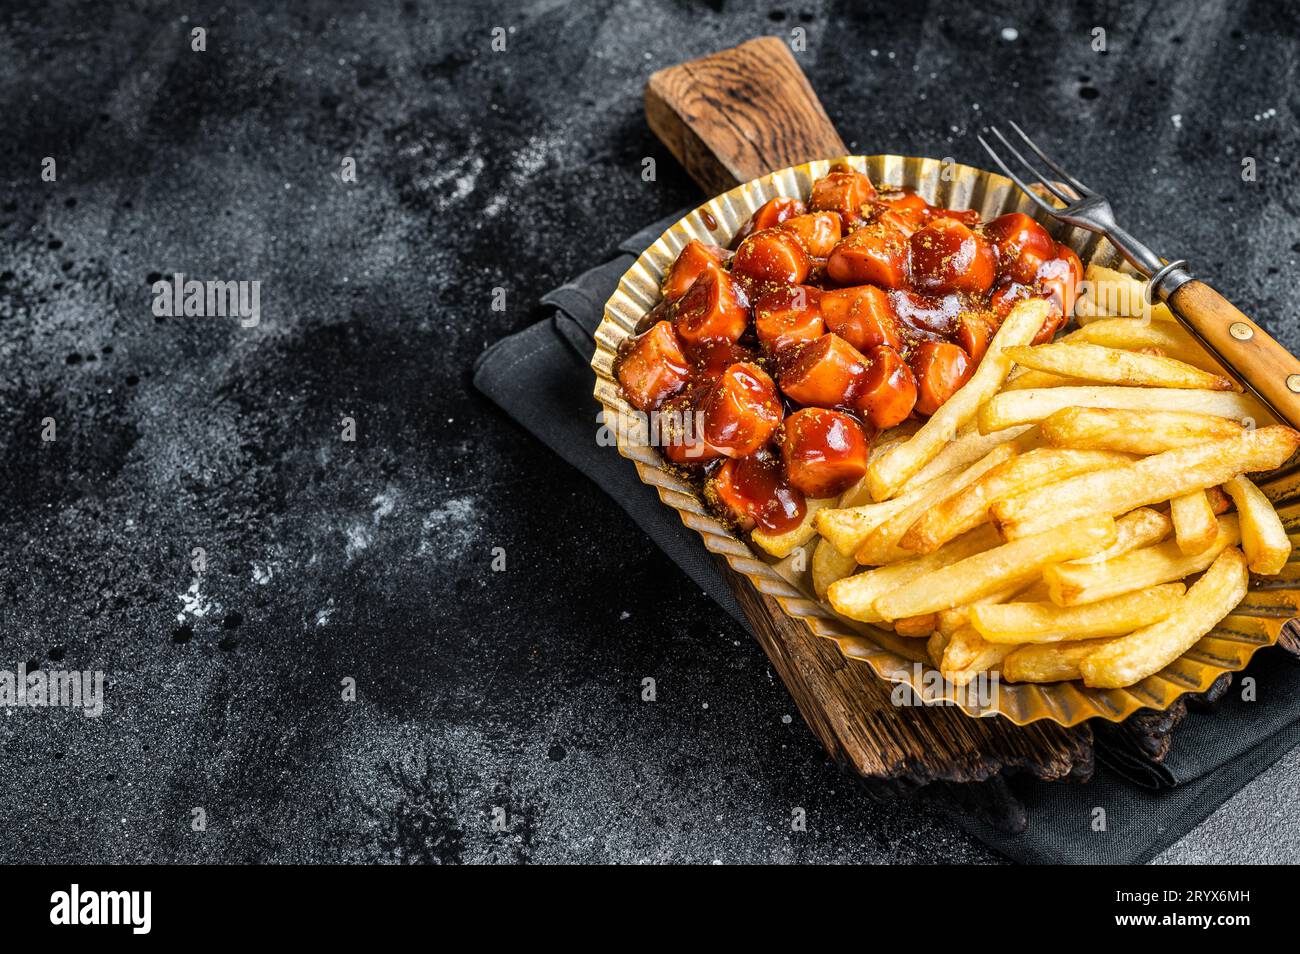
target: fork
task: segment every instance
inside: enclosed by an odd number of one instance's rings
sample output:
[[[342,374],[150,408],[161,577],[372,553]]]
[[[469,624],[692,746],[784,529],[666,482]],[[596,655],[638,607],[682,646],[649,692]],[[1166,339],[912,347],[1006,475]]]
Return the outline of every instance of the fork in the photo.
[[[1149,304],[1158,296],[1196,338],[1278,417],[1291,426],[1300,429],[1300,361],[1209,285],[1191,276],[1183,260],[1166,262],[1116,222],[1108,199],[1085,185],[1045,154],[1014,122],[1008,123],[1032,153],[1062,180],[1055,182],[1043,176],[995,126],[988,129],[1041,186],[1064,204],[1061,209],[1051,204],[1015,173],[982,135],[976,137],[1000,169],[1043,211],[1061,221],[1105,236],[1124,258],[1150,280],[1146,293]]]

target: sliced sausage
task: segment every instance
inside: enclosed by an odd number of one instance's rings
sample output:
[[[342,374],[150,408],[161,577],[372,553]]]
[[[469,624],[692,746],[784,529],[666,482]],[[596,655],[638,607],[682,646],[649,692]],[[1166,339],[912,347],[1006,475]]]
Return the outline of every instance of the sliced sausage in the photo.
[[[832,497],[841,493],[865,475],[868,458],[868,440],[859,422],[849,414],[820,408],[805,408],[794,413],[785,422],[780,446],[787,479],[792,486],[812,498]]]
[[[616,374],[627,400],[641,411],[649,412],[685,386],[690,376],[690,367],[671,324],[665,320],[661,320],[631,342],[620,358]]]
[[[798,237],[809,256],[820,259],[828,256],[842,237],[841,217],[832,212],[814,212],[790,218],[781,225],[782,229],[792,232]]]
[[[869,365],[854,398],[854,407],[867,418],[873,426],[881,430],[901,424],[912,412],[917,400],[917,386],[914,374],[900,353],[892,347],[881,346],[871,352]]]
[[[867,368],[867,361],[859,351],[838,335],[828,333],[811,343],[804,345],[778,376],[780,388],[788,397],[802,405],[831,408],[847,404]]]
[[[675,464],[688,467],[702,464],[720,457],[720,453],[709,445],[703,436],[702,418],[698,408],[696,389],[692,388],[689,393],[678,395],[663,403],[653,417],[654,428],[651,438],[667,459]]]
[[[983,231],[997,249],[999,275],[1024,284],[1032,283],[1036,279],[1040,265],[1055,256],[1055,242],[1043,226],[1025,213],[1013,212],[998,217],[984,226]]]
[[[884,212],[889,212],[906,225],[908,234],[924,225],[931,218],[932,208],[921,196],[911,189],[903,189],[878,195],[875,201],[876,206]]]
[[[820,303],[821,311],[827,329],[839,335],[863,353],[882,344],[896,348],[902,347],[898,321],[889,296],[881,288],[868,285],[823,292]]]
[[[878,221],[853,231],[836,245],[827,260],[827,275],[839,285],[856,285],[871,284],[887,289],[901,288],[907,281],[908,240],[898,229]]]
[[[732,265],[732,273],[738,277],[744,276],[758,283],[770,282],[796,284],[803,282],[808,276],[812,263],[798,236],[782,228],[759,230],[743,241],[736,252]]]
[[[793,344],[815,340],[826,331],[819,304],[822,293],[819,289],[804,285],[780,285],[765,289],[756,300],[754,308],[756,333],[760,342],[774,354]]]
[[[732,242],[732,247],[736,248],[750,235],[757,231],[776,227],[791,218],[804,214],[806,210],[804,202],[796,198],[776,197],[761,205],[738,231]]]
[[[1055,320],[1046,322],[1033,341],[1036,345],[1050,340],[1058,328],[1073,316],[1078,290],[1083,278],[1083,269],[1077,254],[1067,246],[1057,243],[1054,247],[1053,257],[1042,264],[1037,273],[1038,286],[1054,304],[1053,316]]]
[[[704,270],[677,304],[675,311],[677,332],[687,349],[715,342],[736,342],[745,331],[749,316],[748,302],[743,290],[729,274],[716,265],[709,265]]]
[[[681,298],[700,275],[711,265],[720,265],[732,256],[728,250],[692,239],[682,250],[667,272],[662,285],[664,300],[671,302]]]
[[[857,171],[842,167],[833,170],[812,184],[808,206],[810,210],[840,213],[846,227],[851,228],[862,219],[864,205],[875,198],[876,190],[867,176]]]
[[[947,342],[928,341],[919,345],[911,360],[911,366],[917,381],[917,392],[916,411],[924,415],[931,415],[949,399],[969,378],[973,372],[973,364],[967,354],[960,346]]]
[[[977,365],[985,353],[994,331],[991,314],[978,311],[965,311],[959,316],[956,337],[956,341]]]
[[[742,362],[731,365],[722,373],[703,398],[700,406],[704,439],[725,456],[739,458],[753,453],[768,441],[781,422],[783,410],[775,385],[769,375],[755,364]]]
[[[934,220],[914,233],[909,240],[911,279],[918,290],[930,293],[962,292],[983,295],[991,288],[995,275],[996,258],[991,243],[969,227],[953,218],[944,217]]]

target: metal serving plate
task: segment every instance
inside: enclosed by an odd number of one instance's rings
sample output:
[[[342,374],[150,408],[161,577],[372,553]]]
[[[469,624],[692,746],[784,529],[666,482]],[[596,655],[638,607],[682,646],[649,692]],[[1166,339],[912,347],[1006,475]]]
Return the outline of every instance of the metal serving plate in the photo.
[[[1300,614],[1300,564],[1294,556],[1282,576],[1256,580],[1239,608],[1180,658],[1160,672],[1124,690],[1089,689],[1078,682],[1047,684],[1003,684],[984,701],[939,680],[925,657],[923,639],[904,639],[886,630],[844,619],[815,597],[809,572],[797,569],[792,557],[778,562],[754,550],[710,514],[690,485],[672,472],[648,442],[643,419],[622,399],[613,371],[617,349],[660,298],[660,279],[690,239],[724,245],[759,206],[777,195],[807,198],[812,182],[841,161],[867,174],[877,186],[910,187],[934,204],[953,209],[977,209],[986,220],[1009,211],[1023,211],[1042,222],[1057,239],[1073,248],[1083,261],[1132,272],[1108,241],[1094,234],[1046,220],[1006,177],[933,159],[879,155],[820,160],[781,170],[740,186],[709,201],[670,227],[630,268],[607,303],[592,363],[597,378],[594,394],[604,407],[606,423],[616,429],[619,453],[633,461],[640,476],[685,523],[700,534],[707,549],[722,556],[761,592],[773,597],[788,615],[802,621],[813,634],[834,640],[847,658],[868,665],[885,681],[907,684],[926,701],[956,705],[972,716],[1002,715],[1020,726],[1043,718],[1069,727],[1092,717],[1118,722],[1141,708],[1166,709],[1182,694],[1206,689],[1220,674],[1244,668],[1258,648],[1274,644],[1287,621]],[[1300,541],[1300,467],[1293,463],[1260,479],[1262,489],[1275,501],[1293,543]],[[804,562],[811,564],[811,544]]]

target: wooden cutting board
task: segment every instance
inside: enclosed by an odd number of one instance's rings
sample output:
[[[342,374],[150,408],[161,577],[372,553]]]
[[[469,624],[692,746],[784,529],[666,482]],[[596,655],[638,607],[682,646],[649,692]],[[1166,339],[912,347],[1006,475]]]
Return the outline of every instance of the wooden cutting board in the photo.
[[[1043,721],[1021,728],[999,718],[973,719],[954,707],[896,707],[890,700],[891,687],[865,665],[846,660],[832,642],[815,636],[719,558],[718,563],[757,637],[809,725],[835,760],[866,778],[903,788],[937,782],[999,781],[1006,773],[1026,772],[1043,779],[1087,778],[1093,765],[1093,735],[1087,725],[1065,728]],[[767,37],[653,73],[645,90],[645,106],[649,126],[709,196],[781,168],[848,152],[789,48],[779,38]],[[997,801],[1005,798],[1005,786],[1001,783],[986,787]]]

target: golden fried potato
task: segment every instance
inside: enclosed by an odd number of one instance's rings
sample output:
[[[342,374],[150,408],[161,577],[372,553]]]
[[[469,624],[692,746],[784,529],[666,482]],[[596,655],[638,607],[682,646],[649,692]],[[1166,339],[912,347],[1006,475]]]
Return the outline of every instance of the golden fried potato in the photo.
[[[937,629],[927,640],[926,650],[927,656],[936,668],[941,668],[943,656],[947,646],[951,639],[952,633],[945,633]]]
[[[877,500],[884,500],[895,495],[906,481],[917,473],[955,437],[962,426],[974,418],[980,407],[994,395],[1001,386],[1012,366],[1012,361],[1005,353],[1007,348],[1030,343],[1049,315],[1049,306],[1043,299],[1030,299],[1015,305],[993,337],[973,376],[946,402],[937,410],[911,439],[872,459],[867,476],[872,495]]]
[[[815,592],[819,600],[826,600],[828,587],[833,583],[857,572],[859,566],[853,557],[841,555],[827,539],[820,539],[815,547],[810,567],[811,578]]]
[[[992,527],[985,526],[951,542],[933,553],[884,565],[837,581],[828,587],[827,596],[833,608],[843,616],[864,622],[876,623],[886,619],[876,612],[873,605],[878,597],[894,590],[910,581],[995,546],[1000,541]],[[929,610],[914,614],[899,614],[903,616],[921,615]]]
[[[1021,346],[1008,349],[1007,354],[1019,364],[1038,371],[1103,383],[1129,386],[1222,391],[1232,391],[1235,383],[1229,378],[1199,369],[1176,359],[1152,354],[1111,348],[1089,343],[1061,341],[1035,346]]]
[[[1240,525],[1242,545],[1251,571],[1263,575],[1278,575],[1290,559],[1292,545],[1280,518],[1269,499],[1245,476],[1237,476],[1223,485],[1236,507]]]
[[[1247,395],[1229,391],[1216,391],[1173,388],[1143,388],[1116,386],[1069,386],[1005,391],[988,400],[979,411],[977,424],[981,433],[988,434],[1013,426],[1039,422],[1064,408],[1075,407],[1109,408],[1133,410],[1177,410],[1214,415],[1238,421],[1271,421],[1272,417],[1257,400]]]
[[[1205,573],[1189,590],[1177,609],[1163,620],[1116,640],[1084,658],[1078,665],[1085,685],[1097,688],[1119,688],[1131,685],[1159,671],[1189,649],[1236,607],[1246,595],[1249,578],[1245,555],[1238,548],[1232,547],[1223,551]]]
[[[1004,588],[970,603],[939,611],[936,615],[936,629],[950,635],[958,629],[969,626],[971,610],[976,606],[997,604],[1009,601],[1025,591],[1021,584]]]
[[[1198,490],[1170,499],[1170,513],[1174,528],[1175,538],[1180,549],[1186,556],[1201,553],[1213,545],[1218,535],[1218,528],[1214,510],[1205,490]]]
[[[944,543],[989,521],[989,506],[997,500],[1079,474],[1132,462],[1132,456],[1106,451],[1084,451],[1038,448],[1010,459],[992,468],[970,484],[924,510],[898,542],[903,549],[923,553],[932,552]]]
[[[751,538],[755,544],[774,557],[785,558],[797,548],[810,542],[817,534],[815,523],[816,517],[821,511],[834,507],[838,498],[815,498],[806,500],[804,516],[798,525],[783,533],[773,533],[757,528],[752,531]]]
[[[1233,377],[1191,334],[1175,322],[1144,322],[1123,318],[1104,318],[1089,323],[1062,337],[1064,341],[1096,344],[1108,347],[1135,350],[1154,348],[1169,356],[1206,371],[1227,377]]]
[[[865,565],[876,566],[916,556],[899,545],[901,539],[926,512],[954,494],[959,493],[993,469],[1014,457],[1016,452],[1014,444],[1009,443],[998,446],[958,475],[941,478],[932,483],[933,492],[923,496],[909,507],[894,514],[874,528],[863,540],[855,555],[858,562]]]
[[[1175,323],[1177,319],[1165,303],[1148,304],[1146,297],[1147,282],[1126,273],[1094,264],[1086,266],[1083,290],[1075,309],[1076,317],[1080,325],[1085,325],[1095,318],[1115,316],[1131,319],[1147,319],[1160,322]]]
[[[1187,588],[1180,582],[1174,582],[1075,607],[1062,607],[1050,602],[1015,602],[973,606],[969,613],[970,625],[988,641],[999,643],[1048,643],[1124,635],[1168,616],[1177,608]]]
[[[1117,640],[1100,638],[1060,643],[1030,644],[1019,647],[1005,657],[1001,666],[1002,677],[1008,681],[1040,683],[1076,680],[1081,678],[1080,663],[1087,657]]]
[[[992,670],[998,667],[1007,654],[1014,650],[1014,646],[993,644],[986,641],[971,628],[962,628],[949,637],[939,667],[945,679],[957,686],[968,685],[979,673]]]
[[[1133,551],[1103,563],[1086,565],[1061,563],[1046,567],[1043,572],[1051,601],[1060,606],[1077,606],[1183,578],[1206,569],[1224,550],[1241,542],[1237,516],[1233,514],[1218,518],[1219,533],[1213,545],[1204,552],[1190,556],[1183,554],[1175,540]]]
[[[915,485],[905,493],[890,500],[862,505],[827,509],[818,513],[815,522],[817,531],[842,554],[851,557],[874,529],[886,520],[916,503],[930,498],[945,488],[946,481],[933,480],[927,483]]]
[[[1162,512],[1144,506],[1116,518],[1117,536],[1115,543],[1099,553],[1069,561],[1070,565],[1101,563],[1134,550],[1152,545],[1161,541],[1172,532],[1172,520]]]
[[[889,620],[943,610],[974,601],[1009,586],[1033,581],[1047,565],[1101,550],[1113,543],[1116,537],[1115,521],[1105,516],[1087,518],[1054,528],[1047,533],[1014,541],[973,555],[910,581],[875,599],[874,610],[881,618]],[[980,534],[986,527],[971,532]]]
[[[1046,443],[1053,447],[1118,451],[1147,455],[1213,440],[1225,439],[1239,434],[1244,429],[1240,423],[1223,417],[1184,411],[1132,410],[1113,408],[1067,407],[1052,414],[1040,423],[1040,429]]]
[[[1167,451],[1127,465],[1079,475],[1039,489],[995,502],[990,511],[995,524],[1006,539],[1037,534],[1063,522],[1101,513],[1115,515],[1225,482],[1238,474],[1275,468],[1288,459],[1300,444],[1300,433],[1283,426],[1272,426],[1244,432],[1231,438]]]
[[[913,638],[922,638],[930,636],[936,629],[937,623],[937,614],[930,613],[918,616],[902,618],[894,621],[894,630],[899,636]]]

